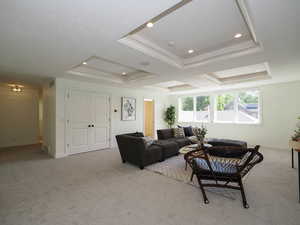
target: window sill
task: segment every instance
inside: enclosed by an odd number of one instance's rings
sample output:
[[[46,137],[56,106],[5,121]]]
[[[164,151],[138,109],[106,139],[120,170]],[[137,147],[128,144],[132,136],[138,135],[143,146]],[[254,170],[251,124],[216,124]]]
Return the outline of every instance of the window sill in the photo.
[[[240,125],[260,125],[263,123],[259,122],[254,123],[240,122],[225,121],[215,121],[212,123],[219,124],[231,124],[235,125],[233,124]]]

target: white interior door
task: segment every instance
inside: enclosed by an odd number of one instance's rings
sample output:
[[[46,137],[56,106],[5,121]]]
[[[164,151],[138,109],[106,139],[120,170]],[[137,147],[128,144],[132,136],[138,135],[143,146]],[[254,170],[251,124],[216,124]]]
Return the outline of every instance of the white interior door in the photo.
[[[110,136],[109,134],[110,130],[109,121],[110,123],[109,112],[109,97],[104,95],[95,94],[94,93],[92,97],[93,107],[93,121],[92,126],[93,124],[91,135],[91,144],[90,146],[91,150],[96,150],[106,148],[110,147],[109,146],[109,140]]]
[[[87,151],[89,148],[90,143],[89,138],[90,126],[92,119],[92,99],[90,94],[85,92],[79,91],[72,91],[70,108],[71,107],[70,113],[71,117],[70,119],[71,141],[71,146],[70,151],[71,149],[71,154]]]
[[[74,90],[71,95],[70,108],[70,130],[71,134],[70,147],[70,154],[72,154],[107,148],[109,147],[110,135],[110,115],[109,96]]]

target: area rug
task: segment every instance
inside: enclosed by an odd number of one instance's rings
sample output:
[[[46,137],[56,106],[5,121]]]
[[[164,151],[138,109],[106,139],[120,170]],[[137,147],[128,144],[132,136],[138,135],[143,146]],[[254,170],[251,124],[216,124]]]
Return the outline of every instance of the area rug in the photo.
[[[185,169],[185,161],[182,154],[178,156],[175,156],[165,160],[165,161],[153,164],[144,168],[150,171],[161,175],[178,181],[178,182],[182,182],[196,187],[199,188],[199,187],[196,176],[195,175],[193,181],[189,181],[192,173],[192,169],[188,166],[186,170]],[[224,197],[232,199],[236,199],[240,194],[240,192],[235,190],[220,188],[209,187],[205,187],[206,191],[215,193]]]

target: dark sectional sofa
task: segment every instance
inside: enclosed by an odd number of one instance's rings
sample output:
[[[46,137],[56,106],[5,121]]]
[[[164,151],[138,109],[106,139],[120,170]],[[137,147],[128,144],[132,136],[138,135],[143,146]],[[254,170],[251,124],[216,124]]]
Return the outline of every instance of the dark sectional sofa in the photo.
[[[179,149],[186,145],[191,144],[190,140],[186,138],[175,138],[172,129],[165,129],[163,130],[158,130],[159,136],[158,140],[155,141],[150,145],[148,147],[143,138],[144,134],[140,132],[117,135],[116,134],[116,138],[118,146],[123,163],[128,162],[138,166],[142,169],[146,166],[157,162],[164,161],[165,159],[179,154]]]
[[[116,138],[118,146],[123,163],[127,162],[139,166],[141,170],[146,166],[154,163],[163,161],[168,158],[179,154],[179,149],[187,145],[192,144],[191,140],[187,137],[174,137],[174,129],[162,129],[157,131],[158,140],[154,141],[150,144],[145,143],[144,134],[140,132],[130,133],[126,134],[116,135]],[[247,143],[242,141],[231,140],[225,139],[217,139],[208,139],[208,143],[214,146],[210,150],[210,154],[218,156],[227,157],[242,157],[244,154],[246,148],[247,150]]]

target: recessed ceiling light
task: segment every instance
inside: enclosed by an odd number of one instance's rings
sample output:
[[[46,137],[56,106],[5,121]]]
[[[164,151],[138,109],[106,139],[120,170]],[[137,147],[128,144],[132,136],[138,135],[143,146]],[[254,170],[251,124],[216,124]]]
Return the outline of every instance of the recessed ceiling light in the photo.
[[[194,53],[194,51],[195,50],[191,49],[189,50],[188,51],[189,55],[190,54]]]
[[[151,22],[149,22],[145,25],[149,28],[151,28],[155,25]]]
[[[234,38],[238,38],[242,37],[242,34],[240,33],[238,33],[234,35]]]
[[[81,63],[84,65],[85,65],[88,63],[86,62]]]
[[[122,72],[122,75],[126,75],[126,72]]]

